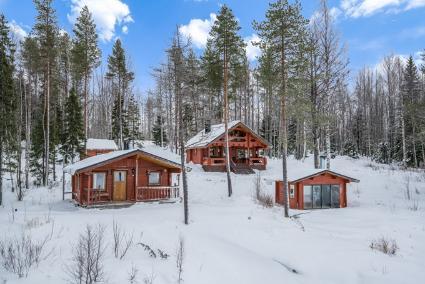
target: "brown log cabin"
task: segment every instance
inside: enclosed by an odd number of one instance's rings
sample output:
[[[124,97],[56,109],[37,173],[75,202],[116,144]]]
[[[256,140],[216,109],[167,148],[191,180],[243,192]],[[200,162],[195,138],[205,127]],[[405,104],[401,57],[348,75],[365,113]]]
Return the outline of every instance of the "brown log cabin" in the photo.
[[[243,123],[239,121],[229,122],[229,140],[230,166],[232,171],[236,173],[245,174],[254,173],[253,169],[265,170],[267,165],[267,158],[262,155],[263,150],[267,149],[269,146],[268,142]],[[226,172],[225,145],[225,136],[224,124],[216,124],[218,125],[207,126],[201,131],[186,143],[186,161],[202,165],[204,171],[221,172]]]
[[[289,200],[289,207],[292,209],[314,209],[337,208],[347,207],[347,184],[351,182],[359,183],[359,180],[328,170],[323,170],[288,182]],[[275,188],[275,202],[278,204],[283,204],[284,199],[283,190],[283,181],[276,181]]]
[[[140,149],[135,149],[131,150],[115,151],[90,157],[65,167],[63,171],[72,175],[72,198],[78,205],[85,206],[113,203],[124,203],[144,201],[151,201],[175,199],[179,198],[179,174],[181,171],[181,166],[177,163]]]

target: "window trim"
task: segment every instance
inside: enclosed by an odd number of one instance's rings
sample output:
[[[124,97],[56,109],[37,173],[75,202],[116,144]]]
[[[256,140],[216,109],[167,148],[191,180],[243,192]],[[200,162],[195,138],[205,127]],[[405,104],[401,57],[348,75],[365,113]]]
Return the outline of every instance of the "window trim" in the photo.
[[[161,171],[149,171],[148,174],[148,185],[151,186],[157,186],[161,185]],[[158,183],[151,183],[150,179],[150,175],[153,173],[157,173],[158,175]]]
[[[105,192],[106,190],[107,184],[106,186],[107,178],[107,172],[93,172],[93,190],[100,192]],[[96,188],[96,175],[103,175],[103,183],[104,187],[100,189]]]
[[[295,186],[294,184],[290,184],[290,191],[289,189],[290,194],[290,198],[293,199],[295,196]]]

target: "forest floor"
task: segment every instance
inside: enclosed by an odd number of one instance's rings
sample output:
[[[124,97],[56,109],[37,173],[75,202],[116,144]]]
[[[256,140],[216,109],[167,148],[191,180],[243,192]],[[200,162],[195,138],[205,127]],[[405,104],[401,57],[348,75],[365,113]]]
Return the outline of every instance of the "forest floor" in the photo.
[[[115,209],[87,209],[76,207],[68,200],[62,202],[62,188],[60,183],[50,188],[33,188],[27,192],[23,202],[18,202],[6,182],[4,207],[0,207],[0,239],[20,238],[23,233],[35,240],[47,240],[39,264],[31,268],[27,277],[20,278],[0,267],[0,283],[20,283],[49,284],[66,283],[70,280],[69,271],[73,269],[71,261],[78,238],[88,224],[94,226],[103,225],[106,248],[103,260],[105,283],[131,283],[129,279],[132,270],[138,270],[135,283],[145,283],[144,278],[151,278],[155,284],[177,283],[178,275],[176,260],[179,239],[184,239],[183,284],[210,284],[315,283],[417,283],[425,280],[425,171],[402,171],[390,166],[379,165],[365,159],[354,160],[347,157],[338,157],[332,161],[332,169],[359,179],[361,183],[348,185],[348,208],[304,211],[290,210],[297,218],[284,219],[282,207],[265,208],[253,199],[255,175],[232,175],[234,194],[231,198],[227,197],[226,175],[222,173],[205,173],[199,166],[189,165],[192,169],[188,174],[189,188],[190,222],[188,226],[183,224],[183,203],[139,203],[127,208]],[[121,260],[113,256],[113,224],[114,220],[128,235],[133,234],[134,241],[128,252]],[[281,160],[270,160],[266,171],[260,173],[265,192],[274,193],[274,180],[281,178]],[[289,177],[298,176],[311,170],[313,163],[311,157],[302,162],[289,158]],[[381,238],[395,241],[399,250],[392,256],[370,248],[371,242]],[[170,255],[167,259],[153,258],[141,247],[140,242],[148,245],[156,251],[160,249]]]

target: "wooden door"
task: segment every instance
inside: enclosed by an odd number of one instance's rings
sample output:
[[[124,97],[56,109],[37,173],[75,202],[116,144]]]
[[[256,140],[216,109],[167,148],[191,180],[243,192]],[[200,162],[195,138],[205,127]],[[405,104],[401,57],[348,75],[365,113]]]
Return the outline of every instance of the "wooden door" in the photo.
[[[125,201],[126,199],[126,178],[127,172],[125,171],[114,171],[114,177],[113,196],[113,200],[116,201]]]

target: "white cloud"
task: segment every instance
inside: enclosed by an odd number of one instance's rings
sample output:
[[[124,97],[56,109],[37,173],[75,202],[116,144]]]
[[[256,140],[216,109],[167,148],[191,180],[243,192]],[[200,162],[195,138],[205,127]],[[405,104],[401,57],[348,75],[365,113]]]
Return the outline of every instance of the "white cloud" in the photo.
[[[391,13],[396,13],[416,8],[425,7],[425,0],[341,0],[341,8],[347,16],[355,18],[362,17],[370,16],[379,12]]]
[[[188,25],[182,25],[179,29],[183,36],[187,38],[191,38],[193,44],[198,48],[204,48],[206,45],[209,33],[212,26],[216,19],[216,14],[211,13],[209,19],[201,20],[203,19],[191,19]]]
[[[245,38],[244,40],[247,46],[246,47],[246,54],[249,61],[253,61],[257,60],[258,56],[262,55],[261,54],[261,50],[259,46],[254,46],[253,42],[254,43],[260,42],[260,38],[255,34]]]
[[[82,8],[86,5],[92,14],[98,30],[100,39],[104,41],[110,41],[115,36],[115,27],[128,23],[133,22],[128,5],[122,2],[122,0],[71,0],[71,13],[67,15],[70,22],[74,24]],[[123,25],[122,30],[128,32],[128,28],[123,28],[127,25]]]
[[[128,26],[126,25],[125,24],[122,28],[122,32],[125,34],[128,34]]]
[[[11,33],[15,40],[20,41],[24,39],[28,34],[20,25],[15,22],[15,20],[12,20],[8,25]]]

